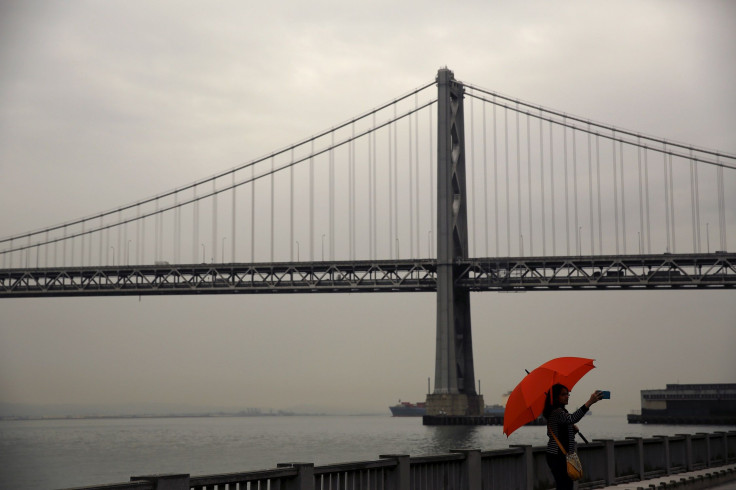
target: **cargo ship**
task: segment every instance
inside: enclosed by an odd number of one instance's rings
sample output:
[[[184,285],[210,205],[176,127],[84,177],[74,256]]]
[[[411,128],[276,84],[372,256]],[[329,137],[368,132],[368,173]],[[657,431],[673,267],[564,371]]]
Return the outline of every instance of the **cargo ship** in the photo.
[[[418,403],[402,402],[400,399],[398,403],[399,404],[389,407],[393,417],[420,417],[426,414],[426,405],[423,401]]]
[[[736,425],[736,382],[727,384],[667,384],[666,389],[650,390],[641,390],[641,413],[634,413],[627,415],[628,423],[663,424]]]
[[[419,417],[426,414],[426,405],[424,402],[412,403],[399,400],[398,405],[390,406],[389,409],[394,417]],[[493,404],[495,405],[487,405],[485,408],[485,415],[503,417],[504,411],[504,405]]]

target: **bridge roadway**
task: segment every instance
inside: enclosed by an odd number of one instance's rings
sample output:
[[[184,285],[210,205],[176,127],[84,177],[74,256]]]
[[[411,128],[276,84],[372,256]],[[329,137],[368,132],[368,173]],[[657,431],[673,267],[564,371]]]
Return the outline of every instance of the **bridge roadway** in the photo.
[[[433,259],[410,260],[262,263],[197,264],[11,269],[0,270],[0,297],[118,296],[139,295],[281,293],[436,292],[437,261]],[[736,253],[689,254],[483,258],[464,259],[457,262],[457,284],[472,291],[618,290],[627,289],[718,289],[736,288]]]

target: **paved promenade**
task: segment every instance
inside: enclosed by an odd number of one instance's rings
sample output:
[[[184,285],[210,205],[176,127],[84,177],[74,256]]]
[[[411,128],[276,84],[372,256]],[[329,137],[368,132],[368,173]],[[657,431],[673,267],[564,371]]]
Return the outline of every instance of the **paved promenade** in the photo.
[[[612,489],[617,490],[628,490],[675,489],[673,488],[685,489],[736,490],[736,464],[730,464],[696,471],[671,475],[659,478],[642,481],[621,484],[604,487],[604,490]]]

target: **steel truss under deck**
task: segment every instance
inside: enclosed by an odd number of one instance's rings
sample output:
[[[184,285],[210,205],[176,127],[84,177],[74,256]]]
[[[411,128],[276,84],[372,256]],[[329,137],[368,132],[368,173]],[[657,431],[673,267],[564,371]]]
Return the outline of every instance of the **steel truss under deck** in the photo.
[[[433,259],[415,260],[241,264],[218,264],[22,269],[0,270],[0,297],[40,297],[199,294],[407,292],[435,292],[437,285],[437,261]],[[675,254],[653,255],[487,258],[462,259],[457,261],[461,271],[456,280],[456,286],[472,291],[514,291],[652,289],[713,289],[736,288],[736,253],[719,253],[715,254]]]

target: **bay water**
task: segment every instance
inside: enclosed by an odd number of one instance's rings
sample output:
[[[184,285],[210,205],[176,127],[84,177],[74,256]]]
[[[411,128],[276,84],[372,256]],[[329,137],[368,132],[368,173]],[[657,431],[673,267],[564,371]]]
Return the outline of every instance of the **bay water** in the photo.
[[[454,427],[424,427],[420,418],[397,418],[385,415],[337,416],[316,416],[185,417],[163,418],[85,419],[0,421],[0,489],[20,488],[32,490],[53,489],[127,481],[134,475],[165,473],[213,474],[275,468],[277,463],[310,462],[319,465],[352,461],[376,460],[380,454],[408,454],[412,456],[447,453],[452,449],[504,449],[516,444],[546,445],[545,427],[522,427],[507,439],[500,426]],[[628,424],[625,416],[593,415],[585,417],[578,425],[587,439],[618,439],[687,433],[727,431],[735,427],[711,426],[675,426]]]

